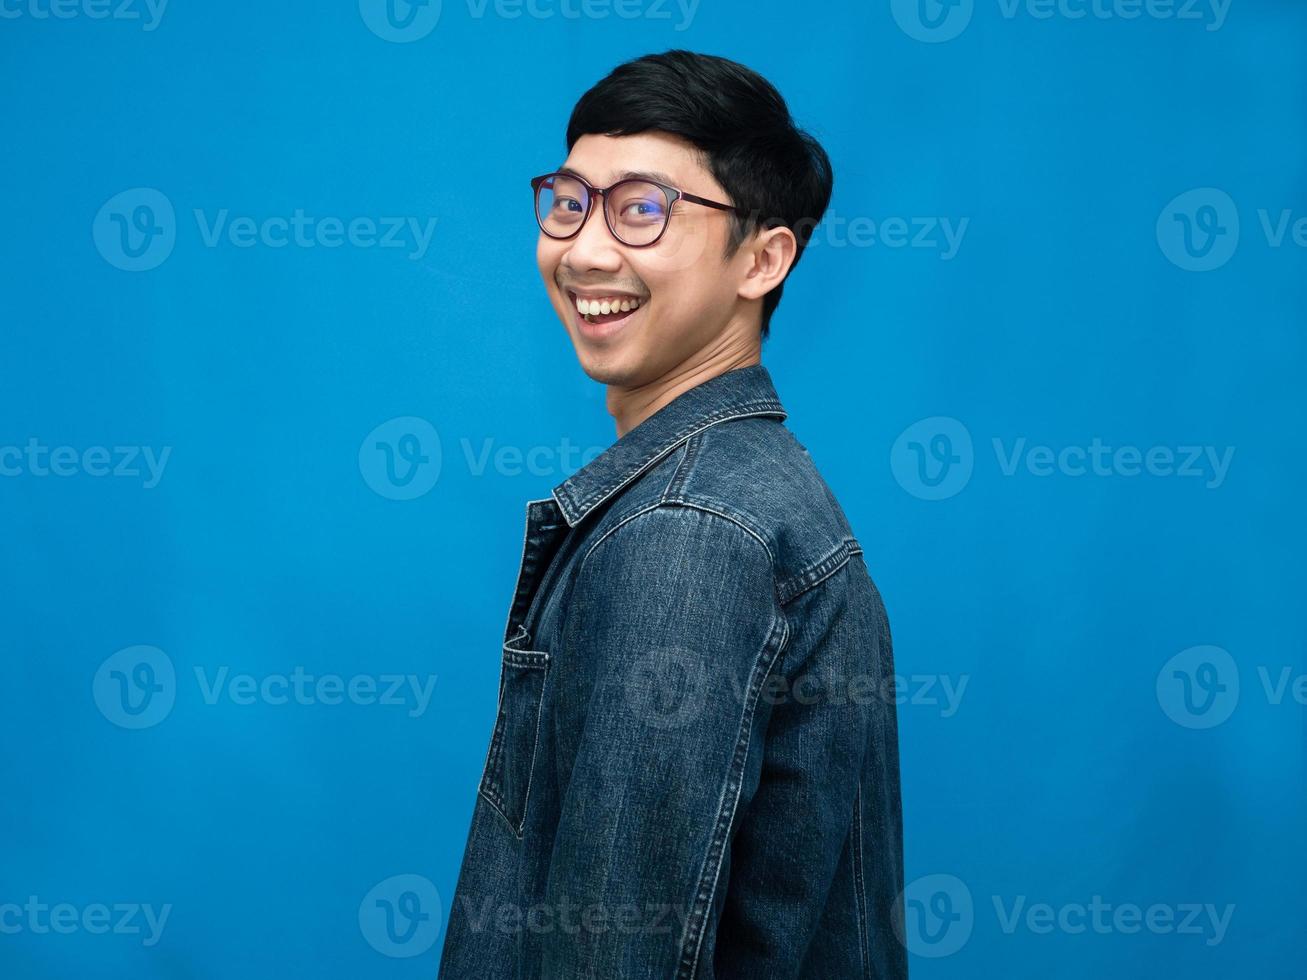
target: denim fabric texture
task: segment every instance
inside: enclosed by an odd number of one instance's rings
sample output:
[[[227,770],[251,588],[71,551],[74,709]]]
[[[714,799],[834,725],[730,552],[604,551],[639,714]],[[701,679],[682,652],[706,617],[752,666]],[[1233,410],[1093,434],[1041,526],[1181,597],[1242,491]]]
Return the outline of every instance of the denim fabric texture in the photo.
[[[901,808],[891,639],[885,607],[841,507],[791,432],[768,370],[759,364],[728,371],[680,394],[542,499],[527,502],[524,551],[503,639],[498,706],[442,953],[440,976],[449,980],[793,978],[902,978],[908,974],[898,897],[903,885]]]

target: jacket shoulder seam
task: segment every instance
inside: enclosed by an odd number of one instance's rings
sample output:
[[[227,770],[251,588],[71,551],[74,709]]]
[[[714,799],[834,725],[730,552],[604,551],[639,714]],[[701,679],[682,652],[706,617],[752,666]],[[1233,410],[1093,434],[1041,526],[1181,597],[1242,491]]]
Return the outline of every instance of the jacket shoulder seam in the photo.
[[[645,515],[660,510],[669,512],[677,508],[695,509],[710,514],[738,528],[756,541],[766,555],[773,580],[775,580],[775,564],[774,553],[763,535],[749,524],[734,515],[706,505],[683,499],[669,500],[660,499],[644,505],[623,516],[588,545],[577,570],[578,578],[584,569],[586,563],[597,548],[615,534],[618,530]]]
[[[782,605],[786,605],[807,591],[819,585],[836,573],[854,557],[863,554],[863,549],[854,537],[845,537],[826,555],[817,561],[807,569],[791,576],[777,585],[778,598]]]

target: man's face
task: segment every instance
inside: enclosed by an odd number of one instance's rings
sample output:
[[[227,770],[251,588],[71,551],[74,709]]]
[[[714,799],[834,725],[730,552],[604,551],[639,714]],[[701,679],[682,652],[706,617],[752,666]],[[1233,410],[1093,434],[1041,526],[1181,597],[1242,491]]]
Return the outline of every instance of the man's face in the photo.
[[[726,331],[740,332],[745,326],[743,305],[736,288],[748,260],[747,248],[725,261],[722,257],[729,235],[731,213],[678,199],[673,206],[665,233],[655,245],[634,248],[617,241],[605,224],[602,197],[596,195],[589,217],[575,238],[561,241],[539,233],[537,262],[551,300],[574,345],[583,370],[597,382],[628,388],[651,383],[711,348]],[[687,193],[725,204],[734,203],[698,160],[693,145],[665,133],[651,132],[623,137],[587,135],[578,139],[561,168],[579,174],[595,187],[607,187],[629,172],[666,175],[666,183]],[[608,298],[638,299],[640,306],[616,322],[592,325],[578,312],[577,299]]]

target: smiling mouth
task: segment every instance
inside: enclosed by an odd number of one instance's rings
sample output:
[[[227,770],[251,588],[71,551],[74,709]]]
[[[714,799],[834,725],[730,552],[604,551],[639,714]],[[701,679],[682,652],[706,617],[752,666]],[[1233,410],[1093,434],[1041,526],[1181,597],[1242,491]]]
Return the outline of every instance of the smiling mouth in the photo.
[[[602,326],[618,323],[627,319],[647,302],[641,299],[623,295],[616,295],[608,297],[583,298],[568,290],[567,294],[579,318],[587,324],[595,326]]]

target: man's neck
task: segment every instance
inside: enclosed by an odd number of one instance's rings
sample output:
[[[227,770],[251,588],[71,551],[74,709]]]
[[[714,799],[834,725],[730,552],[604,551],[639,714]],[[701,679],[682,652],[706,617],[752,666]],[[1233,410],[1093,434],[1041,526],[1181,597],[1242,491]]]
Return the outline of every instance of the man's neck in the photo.
[[[685,392],[717,376],[736,369],[761,363],[759,344],[754,344],[742,349],[706,359],[684,362],[654,381],[635,388],[607,387],[607,406],[616,423],[617,437],[621,437]]]

